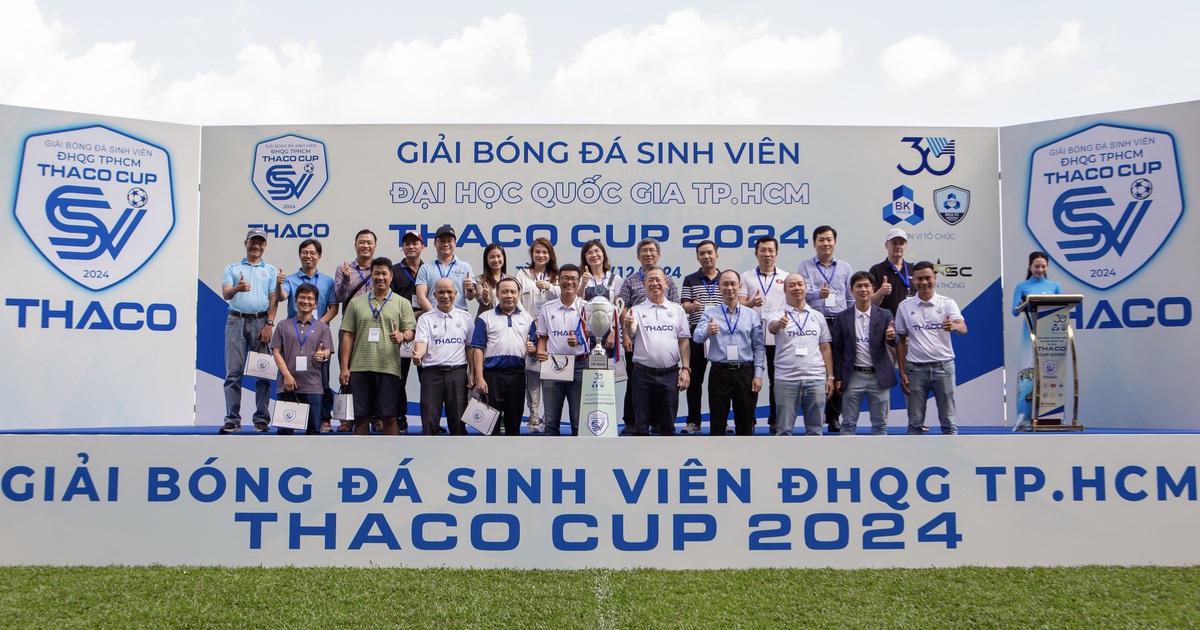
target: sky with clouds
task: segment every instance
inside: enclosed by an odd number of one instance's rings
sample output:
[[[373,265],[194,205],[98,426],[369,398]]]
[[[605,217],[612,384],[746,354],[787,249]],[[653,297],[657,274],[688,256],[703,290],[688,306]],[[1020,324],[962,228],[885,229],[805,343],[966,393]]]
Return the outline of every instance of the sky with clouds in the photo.
[[[366,0],[337,4],[307,1],[182,3],[140,0],[109,3],[81,0],[0,0],[0,103],[194,124],[405,123],[593,123],[997,126],[1200,99],[1200,59],[1191,46],[1200,16],[1199,2],[1030,1],[988,2],[771,2],[767,1],[666,3],[649,0],[588,3],[468,0],[444,3]]]

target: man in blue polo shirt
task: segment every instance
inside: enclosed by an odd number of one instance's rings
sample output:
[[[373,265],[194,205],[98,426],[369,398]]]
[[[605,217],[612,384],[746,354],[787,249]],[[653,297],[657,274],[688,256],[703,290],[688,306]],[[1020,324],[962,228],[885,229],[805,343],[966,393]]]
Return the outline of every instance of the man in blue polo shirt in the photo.
[[[222,286],[223,298],[230,303],[225,331],[225,359],[227,375],[224,384],[224,389],[227,413],[224,424],[219,432],[225,434],[241,431],[240,409],[244,367],[248,351],[269,352],[267,346],[271,339],[277,303],[277,290],[283,279],[277,269],[263,260],[267,243],[265,230],[257,228],[248,231],[244,243],[246,255],[240,262],[228,266],[223,273]],[[255,383],[256,407],[253,418],[256,432],[269,432],[270,381],[258,378]]]
[[[487,403],[501,412],[497,425],[490,434],[497,435],[503,422],[505,435],[520,436],[525,387],[525,357],[536,349],[529,337],[534,324],[532,315],[519,309],[520,285],[513,277],[505,277],[498,282],[496,288],[498,305],[493,309],[481,313],[475,323],[468,356],[474,376],[475,390],[486,397]]]
[[[331,275],[318,273],[317,266],[323,254],[322,243],[316,239],[310,238],[301,242],[299,249],[300,268],[297,272],[287,276],[277,290],[277,299],[281,302],[287,301],[288,317],[293,318],[297,317],[296,294],[298,287],[304,284],[311,284],[317,288],[318,293],[314,316],[327,325],[338,315],[339,304],[335,298],[335,282]],[[325,432],[331,431],[331,418],[333,402],[333,393],[329,386],[329,362],[323,361],[318,364],[323,391],[320,409],[311,409],[310,413],[320,418],[320,431]]]
[[[436,258],[419,269],[415,282],[415,295],[421,311],[428,312],[436,308],[431,300],[434,292],[436,281],[442,278],[450,278],[454,283],[457,295],[454,307],[467,311],[467,302],[475,299],[475,287],[471,265],[467,262],[457,258],[455,254],[457,237],[453,228],[448,225],[443,225],[436,230],[434,242],[437,254]]]

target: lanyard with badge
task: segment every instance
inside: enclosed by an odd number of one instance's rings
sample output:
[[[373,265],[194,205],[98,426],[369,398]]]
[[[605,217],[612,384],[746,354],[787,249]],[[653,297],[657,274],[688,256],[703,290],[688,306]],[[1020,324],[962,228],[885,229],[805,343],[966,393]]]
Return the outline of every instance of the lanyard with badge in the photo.
[[[416,275],[410,270],[406,264],[402,261],[399,265],[405,274],[410,280],[410,281],[415,287],[416,283]],[[420,310],[420,305],[414,289],[414,293],[411,299],[411,303],[414,311],[415,312]]]
[[[308,331],[301,337],[299,324],[297,319],[293,319],[293,324],[299,345],[299,353],[295,358],[295,364],[296,372],[307,372],[307,357],[304,353],[304,346],[311,334],[315,328],[315,322],[310,322]]]
[[[723,304],[721,310],[730,332],[731,336],[731,343],[727,344],[726,349],[726,360],[730,362],[739,362],[739,357],[738,347],[734,333],[740,320],[741,312],[740,307],[736,307],[736,316],[731,324],[727,310]]]
[[[899,276],[906,287],[906,294],[911,297],[914,293],[909,278],[907,263],[906,261],[902,261],[900,268],[895,267],[888,261],[889,267]]]
[[[380,317],[387,303],[392,295],[392,292],[390,291],[381,304],[380,308],[376,310],[371,301],[376,298],[373,294],[368,297],[368,306],[371,310],[373,317],[376,322],[380,322]],[[377,343],[381,341],[381,327],[377,326],[369,327],[368,336],[368,342],[373,343]]]
[[[819,273],[824,280],[826,285],[830,286],[830,293],[828,297],[824,299],[826,309],[840,309],[840,301],[833,285],[833,281],[836,276],[836,272],[837,260],[833,261],[831,273],[827,276],[824,271],[818,257],[814,257],[813,261]]]
[[[795,356],[806,356],[808,352],[807,345],[805,341],[804,334],[812,310],[805,309],[805,315],[803,324],[799,322],[799,315],[793,310],[789,309],[797,328],[801,333],[795,348]]]
[[[775,283],[775,279],[777,275],[777,269],[773,270],[771,277],[765,288],[761,279],[766,276],[757,268],[755,270],[758,283],[762,292],[764,303],[765,306],[767,296]]]

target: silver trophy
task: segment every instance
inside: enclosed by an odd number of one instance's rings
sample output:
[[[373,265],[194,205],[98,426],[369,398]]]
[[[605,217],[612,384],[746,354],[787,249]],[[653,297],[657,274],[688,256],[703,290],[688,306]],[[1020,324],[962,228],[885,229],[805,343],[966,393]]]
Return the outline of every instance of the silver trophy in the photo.
[[[594,336],[596,341],[589,357],[588,369],[610,369],[608,356],[605,349],[605,339],[614,325],[619,313],[624,308],[624,301],[618,297],[615,305],[603,296],[596,296],[585,305],[584,311],[589,329]]]

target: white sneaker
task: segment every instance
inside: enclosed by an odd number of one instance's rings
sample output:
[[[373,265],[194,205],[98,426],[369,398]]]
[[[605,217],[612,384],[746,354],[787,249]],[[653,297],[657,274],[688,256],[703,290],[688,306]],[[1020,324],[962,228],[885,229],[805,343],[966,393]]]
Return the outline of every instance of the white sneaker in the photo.
[[[544,422],[540,419],[531,419],[528,424],[530,433],[542,433],[544,430]]]

